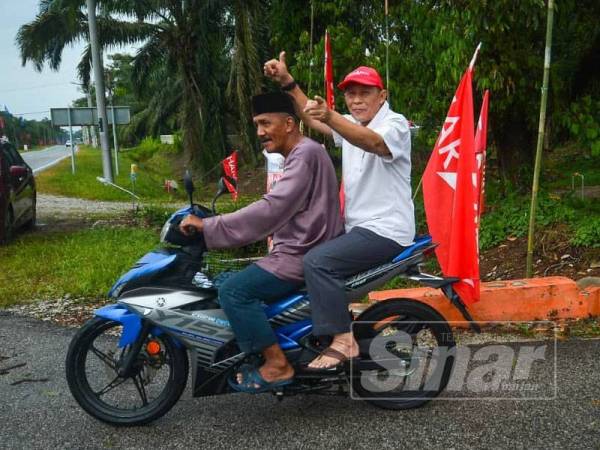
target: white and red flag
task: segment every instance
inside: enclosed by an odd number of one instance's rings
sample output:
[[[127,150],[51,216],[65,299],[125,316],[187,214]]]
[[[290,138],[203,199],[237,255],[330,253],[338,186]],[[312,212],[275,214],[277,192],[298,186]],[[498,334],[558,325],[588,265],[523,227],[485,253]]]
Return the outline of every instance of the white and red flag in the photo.
[[[475,57],[464,74],[454,96],[441,131],[423,176],[423,189],[425,209],[429,230],[434,242],[438,243],[436,254],[443,273],[446,277],[456,277],[461,280],[454,284],[454,288],[465,304],[472,304],[480,299],[478,239],[478,223],[479,215],[477,209],[479,201],[478,173],[475,155],[472,83],[472,69]]]
[[[222,161],[223,169],[226,176],[224,179],[225,184],[228,190],[232,195],[233,200],[237,202],[238,192],[237,188],[238,182],[238,158],[237,151],[233,151],[229,156]],[[228,177],[235,181],[235,185],[228,180]]]
[[[485,173],[487,141],[487,120],[489,101],[489,90],[485,90],[475,136],[475,150],[479,176],[478,177],[478,184],[480,193],[478,206],[479,218],[483,214],[484,204]]]

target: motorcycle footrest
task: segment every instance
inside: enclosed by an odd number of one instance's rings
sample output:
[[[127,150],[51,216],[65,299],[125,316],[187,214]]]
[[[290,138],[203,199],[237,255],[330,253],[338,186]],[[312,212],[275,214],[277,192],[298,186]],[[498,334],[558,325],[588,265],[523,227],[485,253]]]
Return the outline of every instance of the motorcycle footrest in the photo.
[[[364,358],[353,360],[348,364],[348,370],[355,371],[389,370],[405,369],[407,365],[406,361],[401,358],[388,357],[390,358],[364,359]]]

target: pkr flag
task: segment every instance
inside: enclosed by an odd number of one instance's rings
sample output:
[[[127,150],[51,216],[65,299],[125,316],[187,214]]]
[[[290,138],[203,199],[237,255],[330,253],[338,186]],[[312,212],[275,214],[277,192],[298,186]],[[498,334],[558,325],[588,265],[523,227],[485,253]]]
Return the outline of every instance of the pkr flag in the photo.
[[[222,161],[223,168],[225,175],[224,181],[226,186],[228,190],[232,195],[233,200],[237,202],[238,194],[237,188],[238,176],[238,158],[237,151],[233,151],[229,156]],[[231,182],[228,178],[234,181],[235,185]]]
[[[478,208],[480,218],[483,213],[484,205],[485,170],[487,141],[487,120],[489,100],[489,90],[486,90],[484,95],[476,132],[475,137],[475,149],[478,171],[479,175],[478,179],[480,194]]]
[[[465,304],[471,304],[479,300],[480,295],[479,274],[478,234],[478,223],[479,215],[477,209],[479,200],[477,163],[475,157],[472,82],[472,68],[475,57],[464,74],[453,99],[443,126],[423,176],[423,189],[425,209],[429,230],[434,242],[439,243],[436,253],[444,276],[460,278],[460,281],[454,284],[454,288]]]

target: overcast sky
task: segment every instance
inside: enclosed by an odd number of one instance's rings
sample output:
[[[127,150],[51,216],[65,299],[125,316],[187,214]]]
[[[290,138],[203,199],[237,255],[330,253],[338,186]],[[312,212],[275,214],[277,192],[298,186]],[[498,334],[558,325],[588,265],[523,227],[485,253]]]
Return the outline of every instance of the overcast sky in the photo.
[[[56,107],[66,107],[74,100],[83,96],[78,87],[69,82],[78,82],[76,68],[83,52],[84,44],[79,43],[72,47],[65,48],[62,57],[62,62],[58,72],[52,71],[46,65],[41,73],[36,71],[30,62],[23,68],[15,40],[16,35],[20,26],[33,20],[39,9],[39,0],[0,0],[0,107],[3,111],[5,105],[13,115],[22,114],[25,119],[40,119],[49,116],[49,109]],[[132,53],[132,48],[110,51],[108,53],[125,52]]]

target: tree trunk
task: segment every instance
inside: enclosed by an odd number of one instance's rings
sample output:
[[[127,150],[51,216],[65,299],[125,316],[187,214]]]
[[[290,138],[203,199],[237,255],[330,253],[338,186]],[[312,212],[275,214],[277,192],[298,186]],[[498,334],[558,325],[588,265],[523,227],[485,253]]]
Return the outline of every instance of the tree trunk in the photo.
[[[181,126],[183,134],[183,141],[184,153],[188,167],[193,167],[202,170],[207,168],[202,168],[199,163],[201,151],[204,151],[201,144],[202,126],[201,101],[191,80],[188,73],[182,70],[184,91],[181,120]]]

